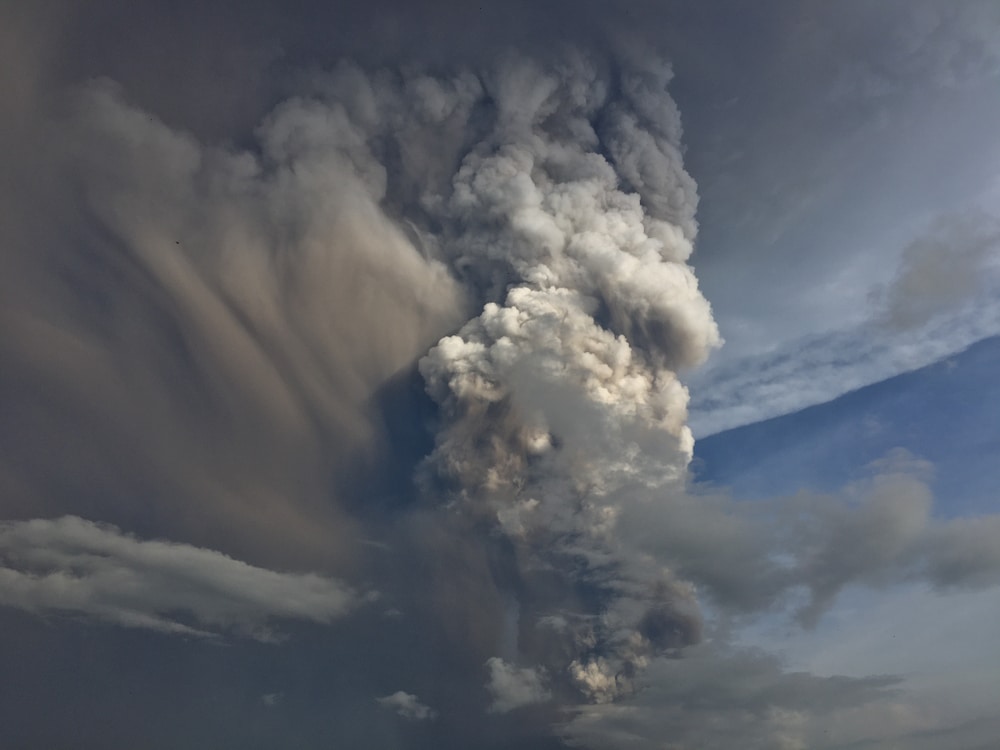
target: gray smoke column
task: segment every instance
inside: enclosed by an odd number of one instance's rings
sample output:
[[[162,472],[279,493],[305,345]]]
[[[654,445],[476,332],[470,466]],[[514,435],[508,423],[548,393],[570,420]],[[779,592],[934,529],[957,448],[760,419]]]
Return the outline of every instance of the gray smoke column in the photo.
[[[467,151],[446,190],[421,196],[429,216],[444,227],[437,249],[483,303],[480,313],[423,357],[419,368],[442,415],[435,448],[424,467],[425,490],[495,543],[509,546],[510,571],[519,593],[508,657],[537,664],[558,683],[565,679],[588,700],[603,703],[631,690],[633,678],[653,655],[691,643],[698,638],[697,606],[691,589],[654,561],[631,553],[615,533],[621,492],[643,486],[652,497],[683,478],[694,444],[686,422],[687,392],[676,376],[678,368],[699,364],[721,340],[688,261],[696,229],[694,184],[681,165],[679,116],[666,90],[671,70],[663,63],[601,70],[573,53],[548,66],[510,58],[483,78],[483,91],[472,89],[489,107],[481,136]]]

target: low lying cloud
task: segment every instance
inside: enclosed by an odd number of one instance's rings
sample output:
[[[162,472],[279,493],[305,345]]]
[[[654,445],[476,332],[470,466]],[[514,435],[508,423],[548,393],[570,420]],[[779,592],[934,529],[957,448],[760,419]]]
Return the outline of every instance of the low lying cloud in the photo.
[[[621,534],[639,550],[652,555],[685,579],[691,581],[725,611],[751,614],[792,606],[801,625],[814,627],[842,590],[853,585],[879,587],[919,580],[943,591],[993,586],[1000,583],[1000,557],[989,543],[1000,520],[996,515],[977,519],[938,520],[932,515],[931,465],[898,448],[870,466],[870,475],[831,494],[802,493],[759,501],[736,502],[723,493],[688,494],[681,491],[653,499],[641,491],[622,498]]]
[[[274,621],[297,620],[327,624],[345,615],[360,604],[363,598],[342,583],[316,574],[281,573],[249,565],[212,550],[162,541],[142,541],[113,527],[69,516],[63,518],[0,523],[0,604],[40,614],[61,613],[81,616],[128,627],[145,628],[168,633],[209,637],[229,632],[263,641],[272,641],[279,637],[270,624]]]
[[[658,659],[648,669],[646,690],[617,704],[582,707],[561,729],[569,744],[600,750],[650,750],[654,748],[724,750],[738,747],[750,750],[799,750],[828,746],[823,740],[823,732],[849,709],[880,702],[883,712],[898,680],[889,676],[855,679],[786,672],[778,660],[767,654],[709,643],[687,650],[683,659]]]

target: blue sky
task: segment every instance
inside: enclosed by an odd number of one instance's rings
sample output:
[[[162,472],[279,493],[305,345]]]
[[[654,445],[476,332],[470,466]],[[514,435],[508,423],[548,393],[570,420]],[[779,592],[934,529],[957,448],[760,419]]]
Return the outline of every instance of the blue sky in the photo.
[[[695,470],[698,480],[728,487],[737,497],[749,499],[792,493],[805,488],[829,493],[863,474],[865,467],[894,448],[902,448],[933,463],[934,472],[931,484],[939,499],[934,510],[945,517],[990,513],[996,508],[995,489],[1000,478],[994,458],[998,439],[995,428],[998,416],[995,372],[1000,364],[1000,341],[992,337],[940,362],[896,376],[794,413],[719,433],[697,440]]]

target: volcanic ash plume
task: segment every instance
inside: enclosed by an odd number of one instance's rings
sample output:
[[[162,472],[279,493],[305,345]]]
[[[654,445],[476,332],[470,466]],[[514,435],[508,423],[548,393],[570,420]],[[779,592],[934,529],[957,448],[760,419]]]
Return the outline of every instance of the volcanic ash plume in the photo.
[[[486,561],[474,582],[503,610],[500,634],[469,633],[481,671],[476,677],[496,714],[548,700],[607,702],[631,691],[635,676],[652,657],[696,641],[700,623],[692,589],[662,565],[622,542],[617,519],[628,503],[653,503],[681,487],[694,442],[686,423],[687,393],[675,373],[700,362],[720,339],[709,308],[687,263],[695,234],[696,187],[682,167],[679,114],[666,92],[671,70],[661,62],[611,66],[569,51],[538,61],[505,56],[484,71],[364,70],[348,62],[303,81],[304,93],[279,105],[257,130],[259,149],[243,152],[203,146],[124,103],[121,92],[106,82],[82,90],[65,157],[80,176],[99,235],[97,258],[130,258],[128,266],[161,293],[122,300],[121,320],[177,318],[178,345],[152,325],[131,337],[106,324],[91,326],[99,363],[138,363],[135,379],[155,394],[171,394],[178,378],[144,367],[151,346],[165,362],[180,345],[195,365],[183,381],[212,395],[224,389],[214,444],[254,449],[231,475],[185,439],[171,440],[170,480],[190,502],[190,521],[166,531],[174,539],[211,547],[217,540],[195,536],[208,509],[236,529],[226,551],[254,550],[257,538],[276,539],[274,522],[241,532],[243,522],[288,503],[296,512],[282,539],[301,539],[301,527],[322,528],[329,547],[384,509],[373,502],[367,516],[323,501],[322,456],[372,455],[379,449],[378,390],[417,359],[427,392],[438,406],[435,443],[417,470],[420,499],[406,545],[432,524],[443,539],[456,528]],[[205,414],[165,409],[149,418],[159,436],[202,434]],[[107,399],[127,429],[139,411],[124,387]],[[398,582],[386,578],[371,588],[390,592]],[[128,526],[125,511],[101,519]],[[260,478],[270,461],[283,471]],[[215,485],[235,488],[220,501]]]
[[[616,535],[616,519],[625,496],[653,498],[683,477],[694,444],[686,422],[687,392],[677,379],[677,368],[698,364],[719,341],[717,329],[687,261],[696,229],[694,183],[681,166],[679,117],[665,89],[671,74],[665,64],[605,72],[570,54],[549,69],[521,60],[504,62],[483,79],[465,131],[481,130],[481,137],[469,146],[446,190],[421,196],[429,224],[441,225],[436,248],[482,304],[480,313],[435,346],[419,364],[428,391],[443,413],[435,448],[424,467],[425,490],[509,551],[508,585],[518,593],[514,658],[538,665],[544,674],[600,703],[629,691],[634,674],[654,655],[696,640],[699,622],[692,592],[660,565],[625,550]]]

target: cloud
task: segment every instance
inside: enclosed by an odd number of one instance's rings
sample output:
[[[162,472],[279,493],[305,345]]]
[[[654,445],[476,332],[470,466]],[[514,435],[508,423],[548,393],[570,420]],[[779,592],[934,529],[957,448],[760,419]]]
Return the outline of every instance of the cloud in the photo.
[[[841,501],[803,496],[791,499],[786,511],[793,519],[788,537],[798,559],[802,580],[810,589],[811,599],[797,614],[806,626],[814,626],[820,615],[843,588],[850,583],[886,584],[892,580],[904,578],[912,556],[923,554],[925,533],[931,525],[932,494],[926,483],[926,465],[899,451],[886,458],[873,478],[862,486],[848,488]]]
[[[497,657],[493,657],[485,663],[490,672],[487,688],[494,699],[488,711],[503,714],[524,706],[542,702],[551,699],[552,695],[545,687],[544,671],[531,668],[518,668]]]
[[[694,434],[700,438],[745,425],[796,412],[899,374],[912,371],[947,358],[986,338],[1000,334],[1000,305],[987,293],[955,308],[945,309],[921,326],[900,331],[886,327],[880,314],[862,325],[793,341],[772,352],[740,358],[694,375],[687,384],[692,393],[690,425]]]
[[[892,30],[889,43],[853,70],[857,77],[854,90],[869,96],[887,95],[902,89],[939,89],[970,88],[988,82],[1000,75],[1000,48],[994,32],[1000,21],[996,6],[983,0],[972,1],[946,6],[929,3],[920,3],[904,12],[897,10],[900,23]]]
[[[396,693],[376,699],[378,704],[393,711],[402,718],[412,721],[421,721],[435,719],[438,713],[421,703],[415,695],[398,690]]]
[[[750,502],[736,502],[723,493],[707,491],[686,493],[680,488],[656,496],[642,490],[620,496],[620,537],[633,549],[651,554],[683,579],[691,581],[723,611],[749,613],[792,608],[801,624],[813,628],[841,592],[850,586],[886,587],[913,581],[923,581],[942,591],[996,586],[1000,563],[989,545],[998,516],[940,521],[932,515],[931,465],[898,448],[869,467],[870,476],[827,495],[806,492]]]
[[[980,209],[941,216],[902,249],[890,282],[872,287],[868,296],[870,314],[859,324],[787,342],[766,353],[742,357],[692,375],[689,384],[692,391],[691,426],[696,436],[701,437],[800,410],[901,373],[917,369],[954,354],[984,338],[1000,333],[1000,308],[995,301],[1000,284],[998,269],[1000,231],[996,217]]]
[[[904,249],[896,275],[890,285],[873,293],[874,299],[882,305],[882,320],[897,331],[913,328],[924,324],[937,315],[975,299],[982,291],[996,283],[997,258],[1000,251],[1000,222],[984,212],[941,218],[923,235],[912,242]]]
[[[672,74],[665,62],[649,61],[610,73],[571,50],[549,65],[508,56],[484,77],[485,93],[495,102],[496,118],[458,165],[451,193],[422,202],[440,214],[442,250],[461,278],[481,295],[481,311],[451,336],[445,337],[420,361],[420,371],[442,416],[433,451],[422,466],[425,491],[454,497],[453,511],[490,529],[518,551],[509,574],[530,592],[545,570],[544,597],[521,601],[522,628],[557,618],[562,628],[526,642],[526,657],[592,700],[630,689],[631,677],[649,655],[696,637],[697,617],[690,592],[667,571],[624,555],[615,534],[616,490],[635,481],[655,485],[683,475],[693,443],[685,422],[687,396],[676,371],[701,362],[720,340],[709,308],[686,261],[692,250],[694,185],[680,164],[678,112],[664,89]],[[560,649],[542,647],[551,638],[562,642]],[[574,602],[573,588],[588,592]]]
[[[4,496],[0,508],[7,517],[83,512],[78,498],[89,497],[89,515],[276,565],[341,564],[352,556],[352,521],[342,502],[382,454],[393,451],[389,402],[403,414],[409,396],[386,398],[420,354],[460,319],[463,296],[441,263],[426,259],[378,205],[384,170],[358,143],[355,127],[331,111],[288,106],[261,127],[262,153],[206,146],[125,102],[119,88],[104,80],[76,92],[70,114],[42,130],[59,134],[44,146],[52,156],[45,178],[80,187],[76,197],[55,188],[38,204],[66,220],[46,224],[34,209],[13,209],[1,261],[5,268],[0,352],[5,364],[4,390],[13,411],[0,434],[6,457],[4,468],[23,491]]]
[[[989,587],[1000,584],[1000,553],[995,542],[1000,531],[1000,515],[988,515],[976,518],[959,518],[934,526],[929,532],[925,543],[928,551],[920,563],[923,575],[927,576],[935,585],[945,590],[955,588]]]
[[[899,680],[890,676],[855,679],[786,672],[776,658],[753,650],[707,644],[688,650],[682,659],[658,659],[646,670],[645,690],[617,704],[582,707],[560,730],[571,745],[600,749],[691,748],[722,749],[734,747],[792,750],[826,746],[821,731],[841,718],[846,710],[879,702],[882,716],[892,714],[887,702]]]
[[[341,582],[314,574],[281,573],[252,566],[212,550],[162,541],[141,541],[114,528],[69,516],[63,518],[0,523],[0,604],[37,613],[68,613],[128,627],[145,628],[167,633],[210,637],[227,631],[266,642],[278,637],[270,624],[276,620],[299,620],[326,624],[345,616],[364,600]]]
[[[874,282],[889,282],[901,248],[922,231],[929,217],[996,205],[984,193],[996,178],[997,140],[990,124],[998,119],[997,103],[985,94],[996,85],[995,46],[983,40],[997,38],[997,10],[986,0],[940,6],[933,2],[881,1],[857,6],[774,3],[741,17],[754,27],[753,42],[722,30],[728,9],[714,8],[717,31],[700,42],[701,55],[684,50],[695,38],[672,40],[679,77],[676,93],[686,124],[687,167],[698,180],[700,233],[695,262],[700,282],[712,303],[727,346],[711,362],[718,365],[780,349],[794,358],[804,338],[857,326],[872,314],[865,298]],[[852,74],[859,66],[873,75]]]

